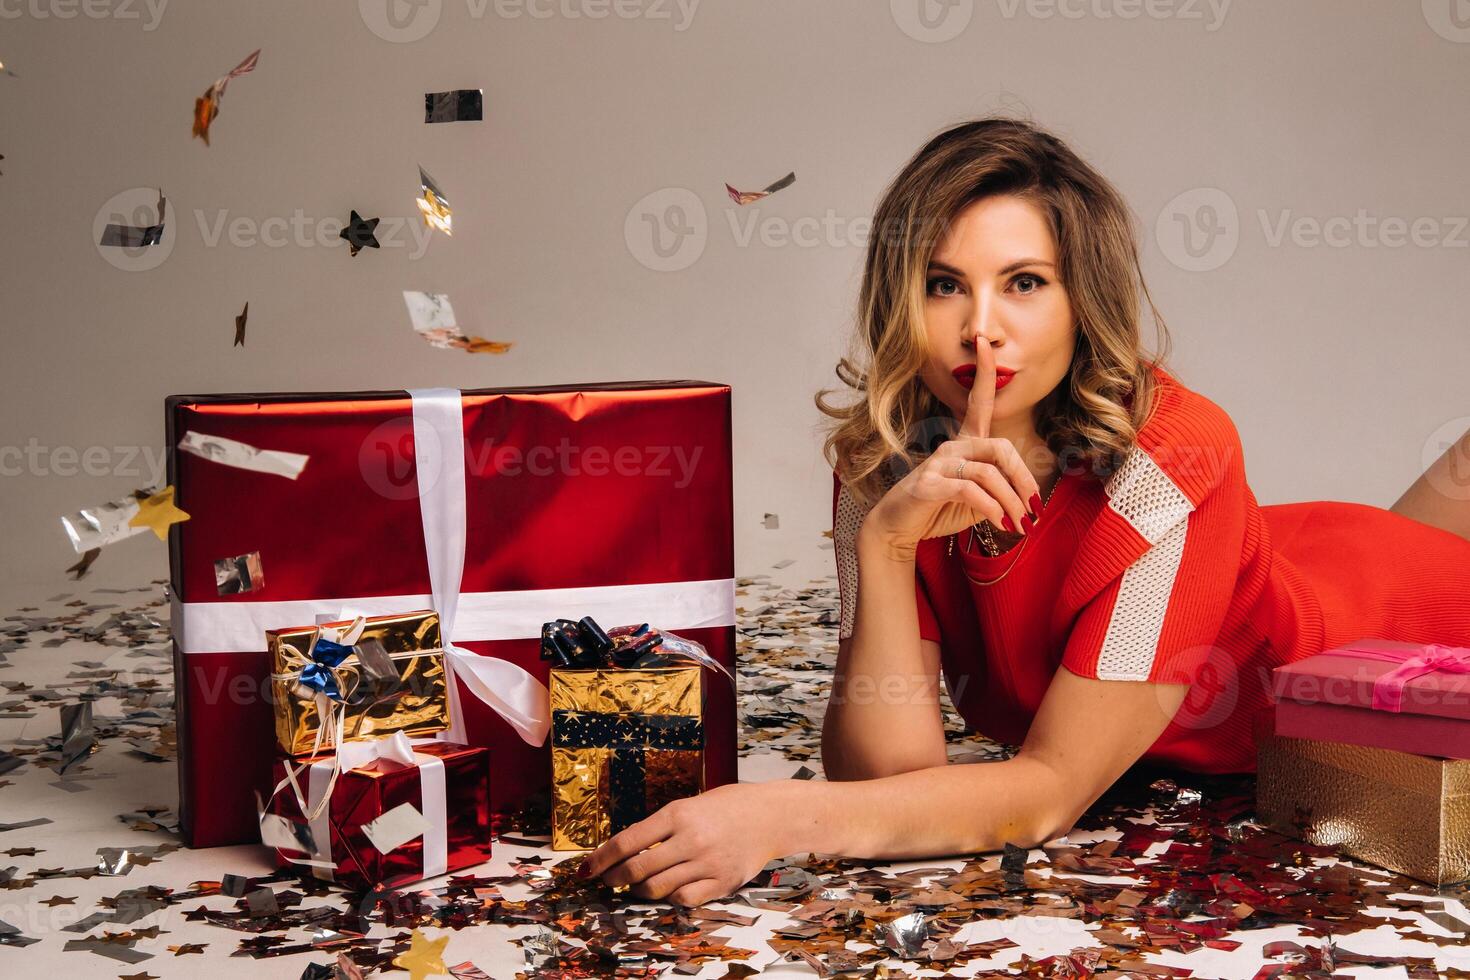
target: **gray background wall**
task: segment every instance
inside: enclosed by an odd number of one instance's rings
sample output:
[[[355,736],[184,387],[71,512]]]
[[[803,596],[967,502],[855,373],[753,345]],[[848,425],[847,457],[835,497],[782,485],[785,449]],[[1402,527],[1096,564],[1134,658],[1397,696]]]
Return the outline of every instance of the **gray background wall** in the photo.
[[[1245,441],[1249,479],[1261,503],[1337,498],[1388,506],[1470,416],[1465,159],[1470,155],[1470,5],[1461,0],[1215,0],[956,0],[743,0],[509,3],[427,0],[397,41],[378,0],[244,3],[0,0],[0,108],[0,316],[5,354],[0,362],[0,584],[15,595],[63,591],[72,556],[57,515],[123,495],[150,475],[125,446],[162,452],[162,398],[171,392],[494,385],[662,377],[714,378],[735,387],[737,570],[748,574],[796,558],[785,574],[827,574],[830,488],[811,399],[847,342],[862,260],[863,224],[887,181],[924,140],[948,124],[998,109],[1022,110],[1068,139],[1120,187],[1141,218],[1147,276],[1175,337],[1175,371],[1232,413]],[[349,210],[413,220],[418,163],[438,178],[455,208],[455,236],[419,240],[410,221],[378,251],[350,259],[334,232]],[[166,257],[150,269],[116,269],[96,248],[96,223],[148,199],[159,186],[171,204]],[[411,333],[400,290],[446,291],[471,331],[516,345],[502,358],[431,349]],[[193,98],[257,46],[259,69],[231,83],[207,148],[189,135]],[[683,200],[704,223],[659,271],[643,220]],[[164,548],[143,535],[104,551],[94,582],[163,572]],[[486,122],[425,126],[423,92],[483,87]],[[754,206],[734,208],[722,183],[754,190],[794,169],[796,185]],[[247,345],[232,348],[233,316],[250,301]],[[1349,222],[1345,238],[1313,239],[1313,223]]]

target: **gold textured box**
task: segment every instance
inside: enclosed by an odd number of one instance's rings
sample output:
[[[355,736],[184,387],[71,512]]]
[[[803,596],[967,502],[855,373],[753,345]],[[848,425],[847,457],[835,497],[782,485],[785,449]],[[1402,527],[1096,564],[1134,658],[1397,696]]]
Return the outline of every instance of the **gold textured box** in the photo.
[[[382,736],[401,731],[414,738],[450,728],[445,667],[437,613],[430,610],[369,618],[356,644],[358,649],[375,641],[380,644],[398,679],[384,678],[382,672],[360,662],[357,653],[350,654],[330,671],[344,697],[344,737],[346,741]],[[296,679],[307,660],[307,651],[317,626],[267,631],[277,742],[291,756],[312,753],[322,723],[315,698],[310,691],[302,691]],[[331,724],[318,747],[326,750],[334,745]],[[350,621],[325,624],[326,627],[347,628]]]
[[[1416,755],[1383,748],[1276,736],[1267,721],[1257,728],[1257,813],[1262,822],[1273,829],[1321,845],[1336,847],[1351,856],[1438,886],[1470,879],[1470,761]],[[1306,827],[1296,826],[1299,813]]]
[[[639,669],[551,668],[550,694],[553,792],[552,849],[560,850],[593,848],[674,800],[700,794],[704,781],[701,669],[699,665]]]

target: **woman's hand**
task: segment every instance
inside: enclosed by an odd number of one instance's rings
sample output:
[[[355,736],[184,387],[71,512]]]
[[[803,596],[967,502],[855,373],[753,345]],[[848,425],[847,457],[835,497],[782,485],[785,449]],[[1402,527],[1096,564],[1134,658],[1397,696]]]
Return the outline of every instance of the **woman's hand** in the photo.
[[[600,875],[607,885],[631,885],[631,893],[648,899],[665,899],[689,907],[727,896],[756,876],[771,859],[794,852],[784,849],[792,828],[808,818],[796,797],[811,784],[791,780],[749,784],[726,784],[691,797],[674,801],[617,834],[586,856],[578,872],[584,876]]]
[[[953,534],[986,518],[997,526],[1027,534],[1036,517],[1030,512],[1040,499],[1039,487],[1010,440],[989,437],[995,394],[995,360],[989,342],[976,338],[976,375],[958,436],[940,445],[931,455],[898,482],[874,506],[863,522],[859,535],[874,541],[891,553],[911,558],[919,540]]]

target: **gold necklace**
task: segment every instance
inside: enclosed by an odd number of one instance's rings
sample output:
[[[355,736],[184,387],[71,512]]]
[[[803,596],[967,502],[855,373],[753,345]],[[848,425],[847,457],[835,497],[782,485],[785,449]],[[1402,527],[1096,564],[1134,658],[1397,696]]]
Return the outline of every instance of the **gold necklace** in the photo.
[[[1032,533],[1024,536],[1019,546],[1015,550],[1015,558],[999,576],[989,580],[979,580],[970,575],[962,560],[961,569],[967,579],[975,585],[986,586],[995,584],[1005,578],[1015,566],[1034,531],[1034,525]],[[980,529],[981,538],[991,547],[995,548],[994,536],[988,520],[982,520],[985,527]],[[1043,510],[1064,477],[1059,474],[1043,501]],[[955,535],[950,535],[948,554],[953,555],[954,540]],[[979,525],[971,525],[971,543]],[[999,557],[997,553],[990,557]]]

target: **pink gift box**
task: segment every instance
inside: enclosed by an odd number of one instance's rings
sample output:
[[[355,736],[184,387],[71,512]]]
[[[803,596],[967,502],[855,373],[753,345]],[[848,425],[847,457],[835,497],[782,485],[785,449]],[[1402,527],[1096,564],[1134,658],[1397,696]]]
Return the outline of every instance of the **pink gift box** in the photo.
[[[1288,737],[1363,745],[1440,758],[1470,759],[1470,648],[1372,639],[1363,639],[1274,669],[1275,734]]]

